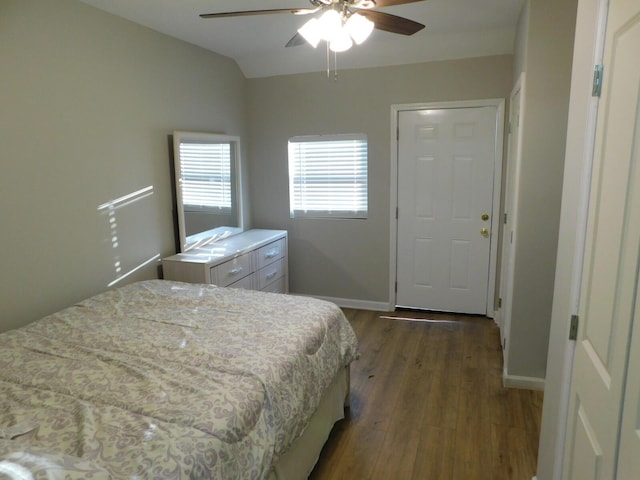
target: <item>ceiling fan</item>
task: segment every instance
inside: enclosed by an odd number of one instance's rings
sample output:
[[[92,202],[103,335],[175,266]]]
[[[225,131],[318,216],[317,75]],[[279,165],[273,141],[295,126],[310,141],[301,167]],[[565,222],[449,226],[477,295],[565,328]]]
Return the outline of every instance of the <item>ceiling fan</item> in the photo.
[[[314,17],[303,25],[285,46],[290,47],[301,45],[307,42],[316,47],[320,40],[326,40],[328,47],[335,52],[345,51],[351,47],[354,41],[358,44],[362,43],[368,36],[373,28],[393,33],[405,35],[412,35],[425,27],[424,25],[409,19],[386,13],[373,10],[374,8],[395,6],[425,0],[309,0],[312,8],[290,8],[228,12],[201,14],[201,18],[219,18],[270,14],[291,13],[297,15],[308,15],[323,12],[319,18]]]

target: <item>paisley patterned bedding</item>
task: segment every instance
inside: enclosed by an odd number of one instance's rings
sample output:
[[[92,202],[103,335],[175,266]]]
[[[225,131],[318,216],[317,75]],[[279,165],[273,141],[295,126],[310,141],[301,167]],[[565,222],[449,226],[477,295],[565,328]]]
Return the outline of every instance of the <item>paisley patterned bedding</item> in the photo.
[[[354,333],[338,307],[320,300],[259,292],[153,280],[105,292],[23,328],[0,335],[0,478],[14,478],[10,472],[30,471],[36,479],[58,470],[69,478],[183,478],[266,479],[272,465],[302,432],[325,391],[338,371],[350,363],[358,352]]]

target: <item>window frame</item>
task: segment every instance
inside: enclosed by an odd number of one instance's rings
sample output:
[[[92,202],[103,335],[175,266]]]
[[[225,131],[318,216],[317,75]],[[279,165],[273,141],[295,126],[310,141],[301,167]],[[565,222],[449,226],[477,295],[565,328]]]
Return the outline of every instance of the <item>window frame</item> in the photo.
[[[288,144],[289,204],[289,213],[291,218],[323,218],[368,219],[368,139],[366,134],[357,133],[347,134],[315,135],[294,136],[289,139]],[[336,175],[334,171],[315,170],[315,175],[308,174],[301,178],[301,170],[305,169],[313,171],[323,159],[311,157],[309,161],[301,165],[304,160],[300,155],[300,149],[306,144],[322,144],[331,142],[356,142],[354,155],[350,158],[334,158],[333,167],[344,171],[349,168],[353,169],[353,174]],[[323,200],[318,193],[322,191],[324,184],[328,190],[324,195],[329,195],[332,191],[342,198],[343,205],[327,203],[323,209],[313,204]],[[307,201],[300,197],[301,184],[306,184],[311,186]],[[319,145],[315,145],[319,156],[332,152]],[[338,146],[333,153],[337,156],[344,153],[344,147]],[[353,195],[349,196],[347,185],[355,185]],[[328,174],[331,178],[324,182],[318,178]],[[349,201],[354,208],[347,208]]]

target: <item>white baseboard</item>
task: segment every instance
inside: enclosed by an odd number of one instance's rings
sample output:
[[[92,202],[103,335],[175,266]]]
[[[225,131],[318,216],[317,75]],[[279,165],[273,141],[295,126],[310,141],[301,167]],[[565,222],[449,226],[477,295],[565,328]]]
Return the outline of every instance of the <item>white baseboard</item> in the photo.
[[[341,298],[311,295],[305,295],[294,293],[292,293],[293,295],[310,296],[314,298],[331,302],[336,304],[340,307],[376,311],[389,312],[389,302],[380,302]]]
[[[544,391],[545,384],[545,380],[544,378],[509,375],[505,370],[503,373],[503,386],[507,388],[516,388],[523,389]]]
[[[336,304],[341,307],[375,311],[387,312],[394,311],[394,307],[387,302],[381,302],[335,297],[301,294],[293,292],[289,293],[293,295],[308,296],[322,300],[325,300]],[[487,315],[488,318],[492,318],[500,327],[499,321],[500,321],[498,312],[490,312]]]

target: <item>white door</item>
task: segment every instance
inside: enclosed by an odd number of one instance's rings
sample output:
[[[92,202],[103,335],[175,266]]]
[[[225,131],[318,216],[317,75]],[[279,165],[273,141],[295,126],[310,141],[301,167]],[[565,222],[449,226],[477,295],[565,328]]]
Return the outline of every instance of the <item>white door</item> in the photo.
[[[579,329],[572,375],[564,478],[578,480],[638,479],[638,460],[640,456],[638,386],[639,331],[637,295],[640,235],[640,63],[638,55],[640,43],[640,3],[636,0],[611,0],[605,41],[604,82],[597,128],[584,265],[582,279]],[[628,366],[629,383],[626,387],[625,421],[621,422]],[[621,463],[618,468],[618,451]],[[635,365],[628,361],[635,358]]]
[[[396,305],[400,306],[452,312],[486,314],[490,256],[496,131],[497,108],[493,106],[480,107],[399,111],[398,170],[397,283]]]
[[[625,383],[626,391],[623,407],[617,477],[620,480],[634,480],[640,477],[640,289],[636,290],[636,305],[633,323],[633,331],[628,366],[627,378]],[[636,163],[640,160],[636,156]],[[636,141],[640,140],[637,136]]]

